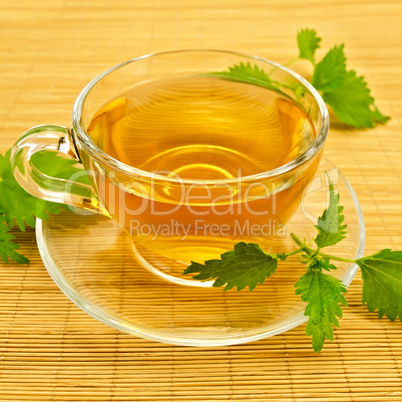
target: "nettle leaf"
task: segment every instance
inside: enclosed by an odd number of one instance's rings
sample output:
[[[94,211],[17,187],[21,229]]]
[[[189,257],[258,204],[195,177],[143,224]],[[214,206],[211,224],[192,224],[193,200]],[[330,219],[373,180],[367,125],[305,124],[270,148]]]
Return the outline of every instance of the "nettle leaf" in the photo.
[[[387,122],[390,118],[382,114],[374,104],[374,98],[370,95],[370,91],[363,77],[357,75],[355,71],[351,70],[346,73],[341,86],[335,90],[324,92],[322,96],[325,102],[329,104],[340,121],[357,128],[371,128],[378,124]]]
[[[356,261],[362,271],[363,285],[363,291],[362,298],[363,304],[367,303],[367,307],[370,312],[378,310],[379,319],[385,315],[392,321],[398,318],[402,321],[402,251],[393,251],[389,249],[384,249],[377,253],[360,259]]]
[[[18,263],[24,264],[28,264],[30,262],[27,258],[15,251],[21,247],[15,243],[11,240],[15,240],[15,236],[9,233],[10,228],[8,226],[5,222],[0,222],[0,257],[5,263],[9,263],[9,257]]]
[[[32,155],[31,160],[34,166],[38,168],[43,173],[49,176],[69,180],[73,178],[74,182],[91,185],[91,182],[88,173],[78,163],[78,162],[63,155],[52,151],[42,150]]]
[[[383,115],[375,105],[374,102],[371,106],[370,104],[370,110],[373,124],[383,124],[390,120],[390,117]]]
[[[282,91],[280,86],[284,84],[272,80],[266,72],[256,64],[252,65],[249,63],[244,63],[242,62],[229,68],[228,71],[216,72],[209,73],[205,75],[213,76],[230,81],[237,82],[246,83],[266,88],[274,91],[290,99],[289,95]]]
[[[256,65],[252,65],[249,63],[244,63],[242,62],[229,68],[229,71],[226,71],[210,73],[208,74],[211,75],[218,76],[223,78],[227,77],[233,80],[237,78],[240,82],[248,81],[265,85],[272,85],[272,81],[266,72],[261,68]]]
[[[314,55],[316,50],[320,47],[319,44],[321,42],[321,38],[318,37],[316,30],[307,28],[301,30],[297,35],[297,40],[299,51],[299,58],[306,59],[314,63]]]
[[[221,255],[221,259],[217,259],[205,261],[205,265],[200,263],[194,262],[184,271],[184,274],[191,274],[198,273],[192,279],[205,281],[215,279],[213,286],[216,287],[225,286],[224,290],[229,290],[236,286],[238,291],[248,286],[251,292],[258,284],[263,284],[265,280],[275,273],[277,266],[277,258],[264,252],[257,244],[240,242],[235,245],[233,251],[229,251]]]
[[[343,224],[344,216],[342,213],[343,207],[338,205],[339,203],[339,194],[335,194],[335,193],[332,181],[329,178],[329,188],[330,198],[328,207],[318,219],[317,225],[315,226],[319,232],[315,240],[316,245],[321,248],[333,245],[344,239],[347,232],[345,230],[347,226]]]
[[[312,79],[312,85],[318,90],[324,92],[332,91],[341,87],[343,83],[346,72],[346,58],[344,52],[344,46],[343,44],[339,46],[335,46],[331,49],[328,52],[320,62],[315,65],[315,67]]]
[[[335,270],[338,268],[335,265],[331,264],[329,259],[324,259],[324,258],[316,260],[312,267],[314,269],[324,270],[328,271]]]
[[[7,223],[11,228],[14,220],[18,225],[21,231],[25,231],[25,223],[31,227],[35,227],[35,218],[48,219],[48,213],[56,214],[60,212],[60,205],[52,202],[44,201],[29,194],[21,187],[13,176],[10,160],[10,151],[9,149],[3,157],[0,153],[0,194],[1,210]]]
[[[333,325],[339,327],[338,318],[342,318],[343,313],[340,304],[347,306],[347,302],[342,293],[348,292],[341,281],[325,273],[318,269],[310,269],[307,273],[302,276],[296,284],[296,295],[301,295],[301,300],[308,303],[304,315],[309,317],[306,328],[306,334],[312,337],[312,345],[315,352],[319,352],[322,348],[326,338],[333,341]]]

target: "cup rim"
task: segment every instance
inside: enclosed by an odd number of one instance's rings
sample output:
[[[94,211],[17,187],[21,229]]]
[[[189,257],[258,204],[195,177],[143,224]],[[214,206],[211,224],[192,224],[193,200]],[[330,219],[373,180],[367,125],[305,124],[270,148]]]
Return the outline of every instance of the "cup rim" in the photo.
[[[137,62],[148,58],[171,54],[189,53],[193,52],[202,53],[220,53],[238,56],[262,62],[279,69],[290,75],[306,87],[317,103],[321,117],[321,123],[315,140],[305,152],[289,162],[276,168],[251,175],[241,177],[241,182],[265,179],[283,174],[290,171],[306,162],[319,152],[324,144],[329,131],[329,117],[328,110],[324,101],[316,89],[304,78],[292,70],[278,63],[262,57],[244,54],[240,52],[234,51],[214,49],[185,49],[183,50],[173,50],[147,54],[142,56],[131,59],[116,65],[108,69],[90,81],[82,90],[76,99],[73,107],[72,116],[72,122],[74,130],[78,137],[80,143],[89,154],[117,171],[121,173],[154,180],[159,180],[177,183],[177,178],[150,172],[128,165],[114,158],[107,154],[92,141],[82,126],[82,112],[86,98],[93,87],[106,76],[119,69],[129,64]],[[205,184],[228,183],[238,183],[239,177],[229,179],[188,179],[180,178],[181,184],[190,184],[201,183]]]

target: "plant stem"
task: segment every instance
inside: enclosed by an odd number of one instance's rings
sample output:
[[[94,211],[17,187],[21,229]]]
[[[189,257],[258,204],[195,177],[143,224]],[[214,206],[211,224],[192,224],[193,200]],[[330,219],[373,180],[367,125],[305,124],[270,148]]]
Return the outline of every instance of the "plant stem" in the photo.
[[[299,247],[303,249],[304,245],[304,243],[300,240],[296,234],[292,233],[291,232],[291,236],[292,238]]]
[[[287,254],[286,252],[287,256],[291,256],[299,253],[302,251],[304,251],[304,250],[302,247],[292,252],[288,253]]]
[[[300,248],[297,252],[300,252],[301,249],[311,256],[312,254],[313,256],[316,252],[319,256],[333,260],[345,262],[356,262],[355,260],[346,258],[338,257],[323,253],[318,250],[315,250],[311,249],[304,244],[294,233],[291,233],[291,237]]]
[[[296,234],[292,233],[291,232],[291,237],[300,248],[303,251],[310,256],[313,255],[316,251],[309,248],[305,243],[300,240]]]
[[[319,255],[325,258],[327,258],[333,260],[345,262],[356,262],[356,260],[350,259],[339,257],[334,256],[327,254],[319,252]]]

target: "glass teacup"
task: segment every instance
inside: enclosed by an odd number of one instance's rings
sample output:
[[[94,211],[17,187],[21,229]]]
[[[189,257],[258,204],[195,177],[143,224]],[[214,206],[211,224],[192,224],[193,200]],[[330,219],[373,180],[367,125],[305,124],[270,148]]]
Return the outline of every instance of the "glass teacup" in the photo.
[[[78,96],[73,109],[71,129],[54,125],[37,126],[27,131],[15,145],[12,152],[13,172],[20,185],[33,195],[43,199],[73,206],[77,214],[91,211],[109,216],[125,227],[132,239],[134,255],[144,267],[173,282],[201,286],[205,284],[185,279],[181,273],[190,262],[217,258],[240,241],[256,243],[268,251],[273,236],[285,235],[287,222],[299,206],[305,189],[317,172],[329,126],[328,113],[325,104],[315,89],[303,78],[286,68],[268,60],[226,51],[168,51],[133,59],[112,68],[92,80]],[[81,165],[82,170],[67,178],[65,174],[52,177],[34,163],[34,155],[43,151],[57,152]],[[237,65],[265,74],[282,89],[276,92],[245,75],[245,79],[216,74]],[[91,182],[81,179],[87,173]]]

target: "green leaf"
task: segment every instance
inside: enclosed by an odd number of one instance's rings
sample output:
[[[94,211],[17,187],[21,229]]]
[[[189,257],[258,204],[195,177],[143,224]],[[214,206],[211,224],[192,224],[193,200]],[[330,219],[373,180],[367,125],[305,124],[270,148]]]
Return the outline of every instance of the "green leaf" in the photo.
[[[319,352],[323,347],[325,339],[333,340],[333,325],[339,327],[339,323],[337,317],[342,318],[342,311],[340,304],[347,306],[347,302],[345,298],[342,294],[348,292],[341,281],[317,269],[310,269],[307,273],[302,276],[296,284],[296,295],[301,295],[301,300],[308,303],[304,315],[309,317],[306,328],[306,334],[312,337],[312,345],[315,352]]]
[[[249,62],[246,64],[242,62],[229,68],[229,71],[225,71],[219,72],[209,73],[209,75],[217,76],[223,78],[229,78],[233,81],[237,80],[241,82],[245,82],[258,83],[261,87],[266,85],[270,87],[272,85],[272,81],[266,72],[261,68],[261,69],[256,65],[252,66]]]
[[[240,242],[234,246],[234,251],[229,251],[221,255],[221,259],[209,260],[202,264],[194,262],[184,271],[184,274],[191,274],[198,273],[192,278],[203,281],[215,279],[213,286],[218,287],[226,285],[224,290],[229,290],[236,286],[239,291],[248,286],[250,291],[254,289],[258,283],[261,284],[274,273],[277,267],[277,259],[269,254],[265,253],[257,244]]]
[[[398,317],[402,322],[402,251],[393,251],[389,249],[384,249],[377,253],[360,259],[356,261],[362,271],[363,285],[363,293],[362,298],[363,304],[367,303],[368,310],[372,312],[378,309],[378,315],[381,319],[384,314],[392,321]]]
[[[46,180],[46,177],[53,178],[58,178],[67,180],[75,184],[67,190],[76,194],[89,199],[92,198],[92,186],[86,170],[74,160],[61,154],[50,151],[45,150],[35,153],[31,158],[31,162],[41,173],[47,176],[41,175],[40,178],[40,185],[43,187],[52,191],[57,190],[64,193],[66,190],[65,182],[62,180],[55,184],[54,179]],[[76,183],[84,184],[88,186],[75,185]],[[72,209],[71,205],[68,209]]]
[[[390,117],[383,115],[375,105],[374,102],[371,108],[371,110],[373,121],[376,124],[383,124],[387,122],[390,118]]]
[[[319,233],[315,239],[315,242],[319,248],[333,245],[344,239],[347,232],[345,230],[348,225],[343,225],[344,217],[342,213],[343,207],[338,205],[339,203],[339,194],[335,194],[333,184],[328,175],[329,183],[329,188],[330,196],[328,208],[323,213],[321,217],[319,217],[316,227]]]
[[[229,71],[215,72],[206,74],[206,75],[213,76],[230,81],[237,82],[246,83],[266,88],[274,91],[288,98],[291,98],[280,89],[281,83],[272,80],[266,72],[255,64],[253,67],[249,62],[246,64],[242,62],[240,64],[229,67]]]
[[[25,231],[25,224],[35,228],[35,218],[37,217],[43,220],[48,219],[48,214],[56,214],[60,212],[63,205],[42,200],[31,195],[21,188],[13,175],[10,160],[10,155],[11,149],[4,156],[0,154],[0,220],[4,223],[0,223],[0,256],[6,263],[9,257],[20,263],[27,263],[30,261],[14,251],[20,247],[12,242],[15,238],[8,232],[6,224],[12,228],[14,220],[22,231]],[[36,152],[32,157],[31,161],[34,167],[40,172],[44,174],[45,179],[41,181],[41,185],[46,188],[46,176],[66,179],[70,179],[72,175],[83,172],[82,168],[76,167],[77,162],[61,156],[54,152],[44,151]],[[90,180],[86,173],[76,178],[75,182],[86,184],[90,184]],[[92,191],[82,188],[82,195],[90,197]],[[23,165],[18,167],[23,173]],[[53,187],[49,180],[49,188]]]
[[[60,208],[59,204],[49,202],[41,200],[31,195],[21,188],[13,176],[10,161],[10,149],[3,157],[0,153],[0,208],[4,215],[6,221],[11,228],[15,219],[21,231],[25,231],[24,223],[35,228],[35,216],[44,219],[48,219],[48,213],[56,214],[60,212]]]
[[[21,247],[11,241],[15,239],[15,237],[9,233],[8,233],[10,229],[6,223],[0,221],[0,256],[5,263],[8,263],[10,258],[19,263],[23,264],[27,264],[30,262],[27,258],[15,251]]]
[[[288,254],[284,252],[281,253],[275,254],[276,255],[272,254],[271,253],[272,257],[279,259],[280,261],[284,261],[288,258]]]
[[[335,46],[331,49],[328,52],[322,60],[314,66],[315,67],[312,79],[312,85],[318,90],[324,92],[332,91],[341,87],[345,78],[346,70],[346,58],[343,50],[344,46],[343,44],[339,46]]]
[[[336,270],[337,268],[335,265],[331,264],[329,259],[323,258],[319,258],[321,259],[316,260],[312,266],[311,267],[312,269],[316,269],[323,270],[323,269],[327,271]]]
[[[44,150],[36,153],[31,157],[31,161],[35,167],[36,167],[43,173],[49,176],[69,180],[74,175],[79,176],[73,181],[85,184],[91,185],[91,181],[85,171],[82,167],[77,166],[78,162],[72,159],[65,157],[61,154],[54,152]],[[83,173],[80,175],[75,175],[78,173]]]
[[[314,55],[316,50],[320,47],[319,44],[321,42],[321,38],[318,37],[316,30],[307,28],[301,30],[297,35],[297,40],[299,51],[299,58],[306,59],[314,63]]]
[[[351,70],[346,73],[342,84],[338,89],[323,93],[323,100],[329,104],[340,121],[357,128],[372,128],[375,124],[384,123],[389,120],[389,117],[383,115],[374,104],[374,99],[370,96],[370,91],[363,77],[358,77],[355,71]]]

